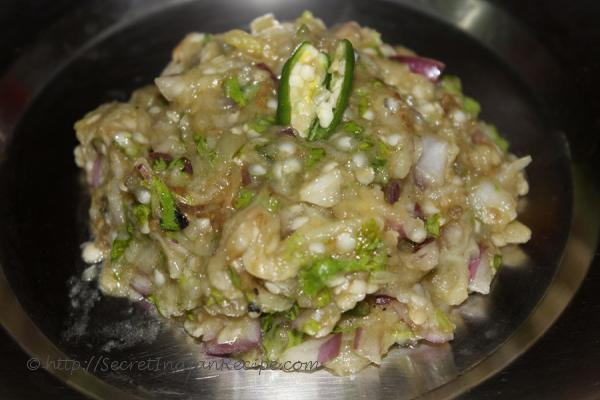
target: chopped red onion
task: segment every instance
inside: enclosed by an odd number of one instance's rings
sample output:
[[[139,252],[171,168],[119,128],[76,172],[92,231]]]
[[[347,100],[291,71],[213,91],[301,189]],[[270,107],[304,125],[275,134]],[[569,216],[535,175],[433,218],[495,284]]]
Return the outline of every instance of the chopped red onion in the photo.
[[[422,242],[415,245],[414,250],[415,253],[431,243],[434,242],[435,239],[431,237],[429,237]]]
[[[352,348],[355,350],[359,347],[363,332],[363,328],[362,327],[358,327],[355,331],[352,346]]]
[[[191,162],[188,158],[184,157],[181,158],[183,165],[182,172],[192,175],[193,173],[193,167]]]
[[[98,154],[95,160],[90,174],[91,178],[90,180],[90,184],[92,188],[95,188],[99,186],[101,182],[102,174],[101,176],[104,156],[102,154]]]
[[[270,68],[270,67],[266,65],[267,64],[261,62],[256,64],[256,67],[269,73],[269,75],[272,81],[276,84],[280,81],[279,80],[278,78]]]
[[[391,180],[383,187],[384,197],[385,201],[390,204],[394,204],[399,198],[401,190],[400,184],[400,180]]]
[[[298,136],[298,133],[294,128],[290,127],[286,127],[288,128],[284,128],[278,131],[278,134],[283,135],[294,137]]]
[[[375,301],[374,301],[376,305],[385,305],[391,303],[396,298],[386,295],[376,295],[375,297]]]
[[[468,264],[469,272],[469,280],[468,287],[469,291],[484,294],[489,294],[490,287],[494,274],[489,262],[486,248],[480,245],[479,248],[479,255],[471,259]]]
[[[411,72],[424,76],[431,81],[437,81],[445,68],[445,64],[437,60],[416,56],[398,55],[390,56],[390,59],[407,64]]]
[[[414,216],[417,218],[425,220],[425,215],[419,203],[415,203],[414,210]]]
[[[481,262],[481,253],[478,254],[478,255],[474,257],[469,260],[468,268],[469,270],[469,280],[473,280],[476,275],[478,269]]]
[[[326,341],[323,343],[319,349],[317,360],[319,363],[324,364],[337,357],[340,351],[341,345],[341,340],[342,336],[340,332],[332,336]]]
[[[154,304],[146,299],[147,298],[143,298],[137,303],[144,311],[148,311],[154,307]]]
[[[260,323],[258,319],[252,319],[249,326],[243,334],[244,335],[238,337],[232,342],[222,343],[218,343],[217,339],[214,339],[205,343],[205,347],[207,355],[222,356],[237,353],[245,352],[257,347],[260,343],[261,337]]]
[[[242,183],[243,186],[246,186],[252,183],[252,178],[248,168],[245,164],[241,169]]]
[[[135,275],[131,282],[131,287],[137,292],[143,296],[148,296],[151,292],[152,287],[152,283],[147,277],[140,275]]]
[[[287,349],[278,360],[282,362],[286,361],[295,362],[299,361],[302,362],[314,361],[317,360],[321,346],[330,338],[328,337],[317,339],[308,339],[300,344]]]
[[[232,354],[245,352],[250,350],[258,346],[258,342],[251,342],[243,340],[237,340],[231,343],[217,343],[216,340],[211,340],[213,341],[206,342],[206,354],[216,356],[224,356]]]

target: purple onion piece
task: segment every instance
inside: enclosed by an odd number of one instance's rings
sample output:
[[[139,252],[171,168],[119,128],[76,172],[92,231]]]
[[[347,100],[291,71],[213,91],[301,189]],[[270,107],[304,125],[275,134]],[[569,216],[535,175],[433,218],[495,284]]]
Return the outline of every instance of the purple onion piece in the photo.
[[[244,186],[246,186],[252,183],[252,177],[247,166],[245,165],[241,168],[242,184]]]
[[[434,242],[435,239],[431,237],[429,237],[422,242],[415,245],[414,250],[415,253],[422,249],[424,247],[428,245],[433,242]]]
[[[232,354],[240,353],[248,351],[258,346],[258,342],[252,342],[243,340],[239,340],[232,343],[217,343],[216,339],[206,343],[206,354],[214,356],[224,356]]]
[[[151,180],[152,178],[152,173],[149,169],[145,163],[139,163],[134,166],[138,171],[144,180]]]
[[[152,309],[153,309],[154,306],[155,308],[154,303],[145,298],[143,298],[137,303],[144,311],[148,311]]]
[[[275,84],[278,84],[279,80],[277,76],[275,74],[270,68],[270,67],[266,65],[267,64],[260,62],[262,63],[257,63],[256,66],[257,68],[265,71],[268,72],[271,79]]]
[[[283,135],[292,136],[290,137],[295,137],[299,134],[298,133],[295,129],[291,127],[286,127],[288,128],[284,128],[278,131],[278,134]]]
[[[391,180],[383,187],[384,197],[385,201],[390,204],[393,204],[397,202],[399,198],[401,190],[400,181],[398,180]]]
[[[193,173],[193,167],[191,162],[188,158],[184,157],[181,158],[183,165],[182,172],[192,175]]]
[[[473,280],[474,279],[476,275],[482,260],[482,256],[485,250],[483,246],[479,245],[479,253],[474,257],[470,259],[468,264],[469,276],[469,280]]]
[[[149,152],[148,156],[150,160],[155,161],[161,159],[168,163],[172,161],[174,159],[173,158],[170,154],[166,153],[158,152],[150,151],[152,152]]]
[[[481,262],[481,258],[480,255],[470,259],[469,262],[468,266],[469,272],[469,280],[472,280],[476,275],[478,269]]]
[[[335,334],[321,345],[319,349],[317,360],[320,364],[324,364],[328,362],[337,357],[340,351],[341,345],[341,341],[342,337],[341,333]]]
[[[387,230],[391,230],[397,232],[399,235],[399,239],[407,237],[403,227],[403,224],[398,222],[391,219],[386,219],[385,222],[385,229]]]
[[[355,331],[352,346],[352,348],[355,350],[359,347],[361,338],[362,338],[363,333],[364,329],[362,327],[358,327]]]
[[[407,64],[411,72],[424,76],[431,81],[437,81],[445,68],[445,64],[437,60],[423,57],[400,55],[390,56],[390,59]]]
[[[391,303],[394,299],[395,301],[394,297],[389,296],[385,295],[376,295],[375,297],[375,301],[374,301],[376,305],[385,305]]]

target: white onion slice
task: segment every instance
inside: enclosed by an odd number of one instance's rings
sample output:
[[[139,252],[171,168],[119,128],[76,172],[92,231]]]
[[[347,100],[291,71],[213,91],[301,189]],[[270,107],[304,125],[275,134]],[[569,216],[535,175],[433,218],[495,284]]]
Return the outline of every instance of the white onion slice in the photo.
[[[422,145],[423,151],[417,163],[415,171],[417,180],[424,186],[431,185],[439,185],[444,183],[446,171],[446,166],[448,158],[448,143],[442,139],[432,135],[427,134],[422,137]]]

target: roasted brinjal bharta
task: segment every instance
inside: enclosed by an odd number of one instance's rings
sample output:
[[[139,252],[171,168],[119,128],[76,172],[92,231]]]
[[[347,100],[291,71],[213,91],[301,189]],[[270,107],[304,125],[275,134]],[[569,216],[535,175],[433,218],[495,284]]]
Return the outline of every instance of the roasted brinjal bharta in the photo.
[[[473,293],[488,294],[492,280],[502,264],[501,247],[528,241],[532,232],[517,219],[517,200],[529,191],[524,171],[532,157],[517,158],[494,126],[478,119],[480,104],[463,93],[460,79],[443,73],[444,64],[401,47],[385,44],[377,31],[349,22],[329,29],[307,11],[293,22],[280,23],[270,14],[252,21],[250,33],[238,29],[219,34],[189,33],[174,50],[171,61],[154,83],[135,91],[128,102],[113,102],[101,105],[74,125],[80,145],[75,149],[76,164],[84,170],[91,195],[91,241],[83,245],[83,260],[98,267],[98,284],[104,293],[153,303],[160,315],[180,322],[189,334],[200,341],[207,354],[271,361],[317,361],[336,374],[353,374],[371,363],[378,364],[393,345],[412,345],[422,341],[438,343],[452,341],[455,328],[451,311]]]

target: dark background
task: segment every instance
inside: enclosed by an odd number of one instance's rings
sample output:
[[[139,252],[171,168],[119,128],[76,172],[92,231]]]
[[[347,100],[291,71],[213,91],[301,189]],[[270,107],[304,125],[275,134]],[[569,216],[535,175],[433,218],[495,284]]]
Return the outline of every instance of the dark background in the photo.
[[[569,307],[547,334],[514,363],[491,379],[461,397],[467,399],[600,399],[600,252],[597,248],[595,259],[583,284]],[[571,74],[577,95],[584,99],[585,107],[574,109],[564,108],[564,120],[570,122],[569,131],[577,132],[579,136],[569,138],[574,159],[586,164],[586,171],[599,187],[600,144],[600,1],[533,0],[523,1],[503,0],[494,2],[530,27],[538,37]],[[30,44],[34,41],[59,17],[69,11],[76,1],[71,0],[37,1],[2,1],[0,8],[0,73]],[[27,356],[0,327],[0,397],[4,399],[23,399],[44,397],[69,400],[83,398],[43,370],[31,372],[26,369]]]

